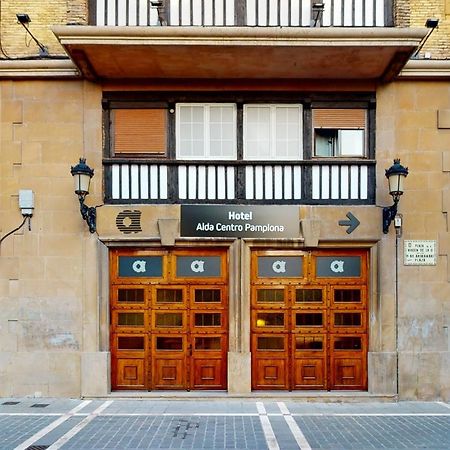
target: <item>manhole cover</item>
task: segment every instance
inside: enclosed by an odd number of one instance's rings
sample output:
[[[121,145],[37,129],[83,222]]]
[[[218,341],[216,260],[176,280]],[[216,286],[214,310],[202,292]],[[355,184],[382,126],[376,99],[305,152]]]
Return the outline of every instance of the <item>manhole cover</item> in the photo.
[[[40,403],[31,405],[31,407],[38,408],[43,408],[49,406],[49,404],[38,404]]]
[[[16,405],[20,403],[21,402],[15,401],[8,401],[1,404],[4,405]]]

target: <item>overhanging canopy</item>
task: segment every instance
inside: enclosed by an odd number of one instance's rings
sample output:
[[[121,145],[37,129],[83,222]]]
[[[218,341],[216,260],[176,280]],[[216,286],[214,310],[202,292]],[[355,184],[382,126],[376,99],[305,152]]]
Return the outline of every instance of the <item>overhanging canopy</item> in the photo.
[[[389,81],[399,73],[426,34],[427,29],[401,28],[353,28],[239,27],[105,27],[83,26],[54,26],[53,31],[69,55],[85,77],[92,80],[179,79],[247,79],[372,80]]]

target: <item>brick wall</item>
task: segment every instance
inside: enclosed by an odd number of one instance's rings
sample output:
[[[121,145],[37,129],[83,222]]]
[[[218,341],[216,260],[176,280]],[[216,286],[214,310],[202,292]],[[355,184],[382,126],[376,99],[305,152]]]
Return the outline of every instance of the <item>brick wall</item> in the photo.
[[[31,1],[27,0],[0,0],[0,9],[1,15],[0,27],[2,48],[7,55],[13,58],[22,57],[39,56],[39,48],[17,21],[16,13],[25,13],[29,15],[31,20],[29,24],[29,29],[40,43],[46,47],[52,56],[65,54],[51,30],[52,26],[58,24],[87,24],[87,6],[88,0],[35,0]]]
[[[396,0],[395,5],[395,14],[394,14],[396,26],[405,27],[424,27],[427,18],[435,18],[439,19],[439,28],[435,29],[421,51],[419,57],[422,58],[426,57],[433,59],[446,59],[450,58],[450,0]]]

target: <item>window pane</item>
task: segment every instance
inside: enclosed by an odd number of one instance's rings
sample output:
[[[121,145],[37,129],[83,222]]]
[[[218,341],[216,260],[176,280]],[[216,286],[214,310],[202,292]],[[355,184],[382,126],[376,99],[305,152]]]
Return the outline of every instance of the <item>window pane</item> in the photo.
[[[114,153],[151,153],[164,154],[166,150],[167,132],[167,109],[118,109],[113,111],[113,137]]]
[[[143,303],[144,301],[144,290],[142,289],[118,289],[118,302],[121,303]]]
[[[312,302],[321,303],[322,301],[322,290],[320,289],[297,289],[296,292],[296,302],[299,303],[308,302]]]
[[[334,292],[334,300],[336,303],[345,302],[361,302],[361,291],[358,289],[336,289]]]
[[[118,313],[118,325],[123,326],[143,326],[144,324],[144,313],[136,313],[132,312],[134,313]]]
[[[156,326],[159,327],[182,327],[183,323],[183,318],[182,313],[169,313],[165,312],[167,313],[156,313]]]
[[[245,148],[244,150],[246,159],[264,159],[270,156],[270,106],[247,106],[245,109],[245,128],[244,132],[245,138]]]
[[[194,346],[195,350],[220,350],[221,348],[220,337],[196,337]]]
[[[262,337],[258,337],[257,340],[257,349],[260,350],[284,350],[284,338],[275,336],[274,337],[270,336],[266,336]]]
[[[361,324],[361,313],[335,313],[334,318],[334,322],[335,326],[360,326]]]
[[[182,303],[183,301],[183,293],[182,289],[158,289],[157,292],[157,300],[156,298],[157,303]]]
[[[170,350],[181,351],[183,348],[183,344],[182,337],[178,337],[166,336],[163,337],[159,336],[156,339],[156,349],[159,350]]]
[[[118,339],[118,349],[121,350],[144,350],[144,337],[142,336],[130,337],[132,336],[119,336]]]
[[[258,289],[257,292],[257,302],[260,303],[277,303],[279,302],[283,303],[284,301],[284,290],[282,289]]]
[[[216,326],[221,326],[221,314],[219,313],[195,313],[195,326],[199,327]]]
[[[304,327],[309,326],[322,326],[323,322],[323,317],[322,313],[296,313],[296,326]]]
[[[257,313],[256,322],[256,326],[259,327],[283,327],[284,325],[284,314],[282,313]]]
[[[339,130],[338,136],[339,146],[339,152],[340,156],[364,156],[364,130]]]
[[[323,337],[321,336],[298,336],[295,341],[296,343],[296,350],[308,350],[306,351],[315,350],[322,350],[323,348]]]
[[[221,301],[221,291],[218,289],[197,289],[195,290],[194,299],[195,303],[220,303]]]
[[[272,156],[276,159],[288,159],[299,158],[301,154],[301,130],[300,126],[301,122],[300,111],[299,107],[274,107],[276,124],[276,139],[274,151]]]
[[[337,350],[361,350],[362,346],[361,339],[360,337],[337,337],[334,342],[334,349]]]
[[[322,129],[317,129],[314,131],[315,137],[315,156],[325,157],[329,157],[336,156],[336,149],[338,137],[338,130]]]

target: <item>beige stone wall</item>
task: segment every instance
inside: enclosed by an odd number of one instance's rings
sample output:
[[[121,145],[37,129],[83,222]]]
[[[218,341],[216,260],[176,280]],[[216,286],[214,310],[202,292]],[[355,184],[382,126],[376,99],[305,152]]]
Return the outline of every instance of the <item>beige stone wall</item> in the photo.
[[[90,235],[78,211],[78,201],[73,192],[70,165],[76,163],[80,155],[85,155],[92,167],[101,168],[101,93],[98,87],[82,81],[4,81],[0,82],[0,120],[1,130],[0,153],[0,237],[21,224],[22,218],[18,205],[18,193],[20,189],[32,189],[35,195],[35,207],[30,230],[26,227],[1,242],[0,254],[0,396],[41,395],[72,396],[80,395],[80,354],[98,351],[97,262],[97,240],[95,235]],[[91,205],[101,203],[101,170],[97,171],[88,201]]]
[[[31,1],[25,0],[0,0],[0,23],[1,43],[4,53],[11,58],[39,56],[39,48],[23,28],[17,21],[16,13],[27,13],[30,17],[29,29],[39,42],[47,48],[51,56],[65,55],[64,51],[59,44],[51,29],[52,25],[87,24],[87,6],[88,0],[35,0]],[[0,57],[5,57],[3,53]]]
[[[398,327],[398,340],[400,368],[400,396],[404,399],[430,399],[450,397],[450,352],[450,344],[448,330],[450,323],[450,288],[449,245],[450,239],[448,218],[450,177],[449,156],[450,129],[438,128],[438,111],[447,110],[450,103],[450,85],[446,82],[395,82],[378,90],[377,98],[377,129],[378,203],[387,205],[392,203],[386,194],[386,184],[383,171],[392,164],[392,159],[399,156],[403,165],[408,166],[410,172],[406,180],[405,191],[398,207],[404,218],[403,236],[399,239]],[[392,229],[380,242],[380,286],[382,310],[383,345],[386,351],[395,351],[395,235]],[[439,247],[436,266],[403,266],[403,242],[410,240],[436,240]]]

